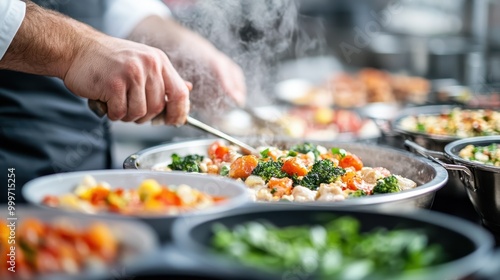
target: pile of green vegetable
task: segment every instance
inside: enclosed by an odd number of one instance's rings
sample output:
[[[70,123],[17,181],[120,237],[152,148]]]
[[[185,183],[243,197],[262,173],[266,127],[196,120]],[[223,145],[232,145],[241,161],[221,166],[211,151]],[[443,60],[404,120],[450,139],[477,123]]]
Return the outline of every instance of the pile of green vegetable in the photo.
[[[272,272],[289,274],[294,279],[299,279],[305,275],[317,277],[323,279],[355,279],[378,278],[385,279],[394,277],[408,271],[427,267],[441,263],[446,260],[442,247],[436,244],[430,244],[425,233],[417,230],[397,229],[390,230],[382,229],[375,229],[369,232],[360,232],[360,222],[353,217],[338,217],[325,225],[305,226],[294,226],[282,228],[278,228],[266,222],[250,222],[237,226],[231,230],[218,223],[214,228],[214,234],[212,240],[213,247],[219,252],[227,255],[247,265]]]

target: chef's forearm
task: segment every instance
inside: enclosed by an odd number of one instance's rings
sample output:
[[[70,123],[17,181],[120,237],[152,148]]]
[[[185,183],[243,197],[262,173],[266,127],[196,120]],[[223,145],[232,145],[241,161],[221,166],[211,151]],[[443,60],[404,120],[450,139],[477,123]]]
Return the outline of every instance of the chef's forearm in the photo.
[[[4,56],[0,61],[0,68],[40,75],[54,76],[63,78],[73,59],[81,49],[85,47],[90,38],[99,34],[90,27],[60,14],[43,8],[29,1],[26,1],[26,15],[20,27],[12,41]]]

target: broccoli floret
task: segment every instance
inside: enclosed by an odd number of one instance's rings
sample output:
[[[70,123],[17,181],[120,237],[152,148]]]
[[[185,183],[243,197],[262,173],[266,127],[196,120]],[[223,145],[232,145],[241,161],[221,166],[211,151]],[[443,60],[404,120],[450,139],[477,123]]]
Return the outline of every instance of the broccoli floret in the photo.
[[[222,166],[219,173],[222,176],[228,176],[230,168],[227,166]]]
[[[367,196],[366,192],[365,192],[362,190],[357,190],[349,194],[350,197],[358,197]]]
[[[199,165],[203,159],[204,157],[200,155],[195,154],[182,157],[176,154],[172,154],[172,163],[168,165],[169,168],[173,170],[185,171],[190,172],[201,172],[200,169]]]
[[[290,148],[290,152],[291,151],[304,154],[311,152],[314,154],[316,160],[319,157],[320,153],[318,150],[316,145],[309,143],[305,142],[307,143],[299,144],[295,145]]]
[[[283,163],[278,161],[268,160],[270,161],[259,161],[259,162],[256,168],[252,171],[252,175],[260,176],[262,178],[267,182],[272,178],[282,178],[287,177],[287,173],[281,170]]]
[[[387,193],[391,193],[398,192],[400,191],[400,187],[399,187],[397,178],[393,175],[386,177],[378,180],[376,185],[373,189],[373,193],[380,193],[378,194]]]
[[[332,161],[326,159],[324,160],[320,160],[314,163],[311,169],[307,175],[300,181],[300,185],[308,188],[314,190],[318,188],[321,183],[331,183],[337,180],[338,177],[344,175],[346,171],[342,168],[336,167]]]
[[[261,157],[264,158],[268,158],[269,156],[269,152],[270,152],[269,148],[266,149],[260,152]]]

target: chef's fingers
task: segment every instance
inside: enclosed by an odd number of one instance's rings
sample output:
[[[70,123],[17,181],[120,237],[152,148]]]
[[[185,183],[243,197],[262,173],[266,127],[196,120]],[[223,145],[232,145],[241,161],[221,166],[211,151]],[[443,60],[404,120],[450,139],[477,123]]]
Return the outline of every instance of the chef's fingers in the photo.
[[[181,125],[185,123],[189,112],[190,103],[189,98],[189,91],[187,86],[185,82],[179,75],[169,62],[169,67],[164,67],[163,78],[165,85],[165,90],[167,98],[165,120],[165,124],[170,125]]]
[[[145,85],[141,84],[137,84],[130,87],[127,93],[127,112],[126,116],[121,121],[127,122],[134,121],[145,116],[147,112],[146,101],[145,89]]]
[[[124,118],[127,114],[127,88],[125,83],[115,86],[115,91],[111,93],[110,99],[106,102],[107,112],[108,118],[113,121],[120,120]]]
[[[193,84],[192,83],[188,81],[184,81],[189,91],[192,91],[193,87]]]
[[[135,122],[139,124],[146,122],[152,119],[156,116],[160,114],[165,108],[165,85],[161,74],[162,70],[158,69],[159,70],[149,77],[145,87],[146,91],[147,114],[143,117],[136,120]]]

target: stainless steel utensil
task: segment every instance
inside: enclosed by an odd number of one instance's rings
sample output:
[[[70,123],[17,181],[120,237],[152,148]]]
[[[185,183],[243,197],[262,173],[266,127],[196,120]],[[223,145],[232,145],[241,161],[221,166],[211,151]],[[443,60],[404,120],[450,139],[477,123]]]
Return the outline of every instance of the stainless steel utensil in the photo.
[[[240,147],[244,153],[253,155],[260,156],[259,152],[254,148],[247,144],[227,134],[223,133],[223,132],[212,127],[196,119],[189,116],[187,118],[187,123],[194,127],[195,127],[211,134],[219,137],[227,141]]]
[[[221,138],[231,143],[240,147],[244,153],[253,155],[260,156],[259,152],[255,148],[227,134],[192,117],[188,116],[187,119],[187,124]],[[90,109],[100,117],[103,117],[107,112],[107,108],[106,104],[100,101],[94,100],[88,100],[88,105]],[[152,124],[157,125],[164,124],[165,110],[161,113],[152,120]]]

